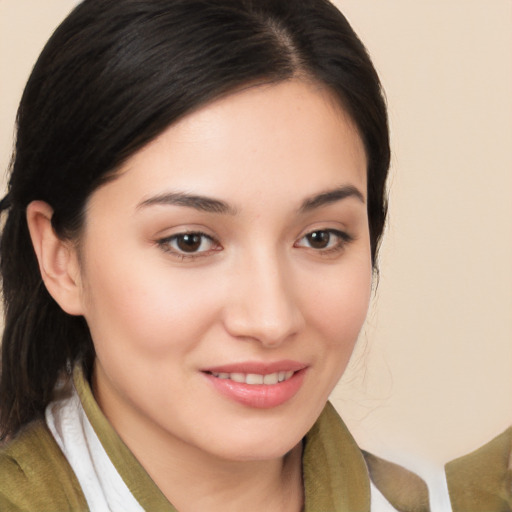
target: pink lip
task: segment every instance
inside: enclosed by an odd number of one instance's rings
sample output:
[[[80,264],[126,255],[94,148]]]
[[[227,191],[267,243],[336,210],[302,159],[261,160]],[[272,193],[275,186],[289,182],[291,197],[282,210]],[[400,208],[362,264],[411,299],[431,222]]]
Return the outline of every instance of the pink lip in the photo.
[[[285,403],[294,397],[301,388],[307,369],[306,365],[292,361],[280,361],[271,363],[248,362],[226,365],[210,368],[202,372],[216,390],[226,397],[236,402],[249,407],[261,409],[266,409],[276,407]],[[271,385],[260,384],[254,385],[236,382],[232,380],[218,378],[210,373],[252,373],[265,375],[283,371],[295,371],[294,375],[287,380]]]

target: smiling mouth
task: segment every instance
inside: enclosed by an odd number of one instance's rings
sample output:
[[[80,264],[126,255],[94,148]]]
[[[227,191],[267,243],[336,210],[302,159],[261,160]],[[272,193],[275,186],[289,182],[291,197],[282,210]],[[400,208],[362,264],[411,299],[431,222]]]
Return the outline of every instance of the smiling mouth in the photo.
[[[228,367],[211,369],[203,372],[206,378],[222,396],[246,406],[258,409],[268,409],[282,405],[292,399],[299,391],[302,386],[308,367],[302,364],[293,362],[289,364],[276,364],[272,365],[250,364],[235,365],[238,368]],[[275,366],[269,369],[268,366]]]
[[[211,376],[221,379],[230,380],[239,383],[251,385],[275,385],[288,380],[294,375],[295,371],[281,371],[267,374],[247,373],[235,373],[213,372],[208,372]]]

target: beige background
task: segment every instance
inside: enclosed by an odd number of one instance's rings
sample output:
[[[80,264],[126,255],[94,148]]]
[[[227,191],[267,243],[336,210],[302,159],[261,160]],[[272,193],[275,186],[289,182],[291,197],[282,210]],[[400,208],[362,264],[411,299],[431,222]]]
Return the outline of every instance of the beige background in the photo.
[[[362,447],[399,460],[429,459],[437,464],[468,451],[489,440],[512,423],[512,0],[340,0],[336,1],[368,47],[387,91],[391,121],[393,157],[389,227],[381,258],[381,278],[374,303],[351,366],[332,397]],[[46,39],[72,6],[73,0],[0,0],[0,169],[8,168],[16,106],[29,71]]]

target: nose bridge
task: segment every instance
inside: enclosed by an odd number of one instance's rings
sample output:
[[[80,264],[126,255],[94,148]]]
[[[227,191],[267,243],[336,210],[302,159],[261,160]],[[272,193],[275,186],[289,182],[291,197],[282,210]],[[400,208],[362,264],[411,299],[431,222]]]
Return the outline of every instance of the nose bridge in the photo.
[[[241,261],[234,280],[232,300],[226,316],[226,325],[231,334],[240,337],[256,339],[266,346],[277,346],[300,329],[302,322],[302,318],[294,287],[292,272],[283,257],[281,259],[275,250],[261,249]]]

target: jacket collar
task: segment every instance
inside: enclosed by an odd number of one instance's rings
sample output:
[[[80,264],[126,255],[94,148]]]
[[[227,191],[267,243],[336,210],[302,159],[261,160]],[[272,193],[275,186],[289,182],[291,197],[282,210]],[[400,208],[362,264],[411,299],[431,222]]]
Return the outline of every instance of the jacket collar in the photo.
[[[303,463],[303,473],[305,497],[304,512],[318,512],[319,510],[333,512],[370,512],[370,483],[367,468],[362,454],[345,425],[331,404],[327,403],[322,413],[304,440]],[[74,384],[87,417],[110,459],[131,492],[144,509],[166,512],[177,512],[153,481],[115,431],[97,404],[81,367],[77,364],[73,376]]]

